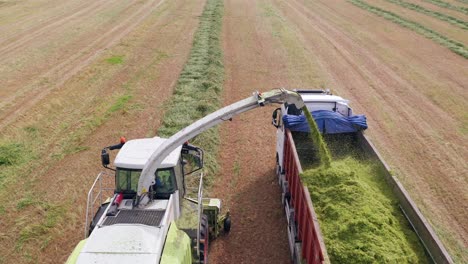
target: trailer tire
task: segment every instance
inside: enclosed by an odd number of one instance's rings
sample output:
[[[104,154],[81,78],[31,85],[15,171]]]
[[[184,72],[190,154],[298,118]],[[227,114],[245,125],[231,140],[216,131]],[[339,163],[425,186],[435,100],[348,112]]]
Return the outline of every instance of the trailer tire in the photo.
[[[290,192],[286,192],[284,196],[285,200],[285,203],[289,203],[291,198],[291,196]]]
[[[279,157],[277,153],[276,156],[276,169],[275,167],[276,174],[279,178],[281,175],[282,170],[280,165],[279,162]]]

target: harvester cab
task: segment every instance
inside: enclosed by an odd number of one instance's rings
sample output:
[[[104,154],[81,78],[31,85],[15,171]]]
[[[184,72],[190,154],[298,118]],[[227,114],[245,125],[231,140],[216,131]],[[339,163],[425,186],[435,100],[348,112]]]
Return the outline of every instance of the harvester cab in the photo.
[[[102,150],[102,163],[104,167],[115,171],[115,194],[123,193],[123,198],[133,200],[133,204],[137,204],[136,197],[138,182],[143,168],[150,155],[158,148],[165,139],[156,137],[154,138],[149,138],[132,140],[127,143],[123,141],[119,144],[107,147]],[[164,160],[159,169],[155,172],[154,177],[155,182],[149,189],[146,195],[150,200],[159,199],[167,199],[177,191],[181,200],[184,197],[186,189],[185,182],[185,177],[203,169],[203,150],[187,142],[176,149]],[[113,150],[120,149],[115,159],[114,163],[115,169],[109,168],[109,154],[107,150]]]

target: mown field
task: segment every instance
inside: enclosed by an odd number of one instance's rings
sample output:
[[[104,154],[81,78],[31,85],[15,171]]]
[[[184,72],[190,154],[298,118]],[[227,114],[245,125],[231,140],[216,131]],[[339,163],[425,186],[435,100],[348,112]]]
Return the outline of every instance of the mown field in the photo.
[[[370,128],[367,132],[392,168],[394,174],[402,181],[457,263],[468,262],[468,161],[468,112],[467,106],[468,96],[468,3],[463,0],[293,0],[289,1],[271,0],[174,0],[104,1],[9,0],[0,2],[0,229],[0,263],[63,263],[77,242],[82,238],[86,194],[100,167],[99,152],[101,148],[115,143],[123,135],[130,139],[160,134],[168,136],[181,127],[221,106],[249,96],[253,90],[265,91],[277,86],[328,88],[350,100],[355,112],[367,114]],[[233,215],[233,233],[213,243],[212,263],[284,263],[288,261],[286,230],[280,227],[285,224],[274,176],[275,133],[270,123],[271,108],[243,115],[196,140],[211,153],[209,167],[212,172],[210,195],[222,198]]]
[[[454,53],[467,59],[468,52],[467,46],[468,40],[467,28],[466,28],[468,16],[467,9],[462,2],[457,3],[448,1],[433,0],[415,1],[394,0],[372,1],[350,0],[349,2],[360,8],[383,18],[393,23],[410,30],[448,49]],[[468,223],[462,219],[466,217],[466,207],[460,204],[460,209],[455,208],[459,206],[454,202],[455,209],[448,209],[449,214],[454,214],[459,222],[462,234],[449,231],[454,228],[451,224],[445,225],[437,223],[433,219],[431,212],[425,211],[436,230],[453,257],[456,263],[467,261],[468,257],[466,253],[467,244],[466,233],[468,227]],[[434,95],[429,95],[430,99],[445,110],[449,108],[448,104],[452,103],[454,107],[460,106],[459,113],[451,116],[460,123],[456,129],[462,141],[459,143],[461,148],[466,150],[466,143],[462,142],[467,136],[466,126],[467,122],[466,93],[468,87],[466,82],[461,84],[462,94],[458,104],[449,98],[445,98],[445,103],[435,100]],[[460,181],[455,182],[462,182],[461,190],[464,194],[460,198],[462,204],[466,202],[468,198],[466,195],[467,170],[466,163],[467,158],[466,151],[461,151],[461,156],[460,177]],[[446,167],[445,172],[441,171],[442,178],[438,181],[445,181],[450,173],[446,173],[454,167]],[[461,210],[458,217],[453,211]],[[424,161],[426,156],[421,156],[419,160]],[[423,180],[427,182],[429,177],[423,177]],[[433,182],[429,184],[439,185],[440,183]],[[439,193],[446,193],[440,189]],[[449,12],[454,10],[457,14]],[[447,92],[452,93],[450,88]],[[421,196],[416,193],[415,197]],[[451,217],[442,216],[446,219]],[[445,142],[447,146],[450,141]],[[462,66],[465,70],[467,66]],[[466,71],[461,73],[466,75]],[[428,204],[435,203],[433,201]]]
[[[155,135],[171,97],[177,80],[188,58],[205,1],[161,1],[29,1],[8,1],[0,4],[2,53],[1,77],[2,97],[0,115],[1,151],[0,190],[2,202],[0,221],[0,263],[64,263],[76,243],[83,238],[83,228],[86,194],[93,180],[101,169],[98,153],[102,147],[115,143],[122,134],[130,139]]]

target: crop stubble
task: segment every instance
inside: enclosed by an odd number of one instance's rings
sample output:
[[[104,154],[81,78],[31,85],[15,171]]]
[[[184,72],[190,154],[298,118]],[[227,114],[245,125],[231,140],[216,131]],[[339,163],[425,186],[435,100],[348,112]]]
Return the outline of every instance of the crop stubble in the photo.
[[[64,70],[74,67],[70,75],[62,76],[59,68],[54,78],[64,78],[62,84],[53,83],[57,86],[32,104],[9,124],[5,123],[1,132],[3,140],[22,140],[40,154],[41,159],[35,159],[18,169],[17,175],[11,175],[15,181],[8,181],[1,193],[9,193],[8,200],[2,202],[0,222],[1,229],[5,230],[0,238],[0,262],[24,263],[34,261],[42,263],[63,263],[82,236],[85,203],[87,190],[100,168],[98,153],[99,149],[115,142],[122,133],[130,139],[154,135],[164,110],[165,100],[171,97],[173,87],[189,52],[193,36],[204,1],[127,1],[134,5],[125,16],[113,19],[117,22],[105,30],[109,34],[101,34],[96,38],[92,31],[88,36],[87,43],[96,45],[87,46],[84,42],[59,48],[64,60],[68,61]],[[105,60],[116,56],[122,57],[122,61],[113,65]],[[88,15],[104,15],[99,11]],[[15,189],[22,189],[22,192],[11,192]],[[76,52],[67,53],[70,49]],[[86,20],[86,15],[80,21]],[[35,137],[33,144],[31,136]],[[30,132],[30,136],[23,135]]]

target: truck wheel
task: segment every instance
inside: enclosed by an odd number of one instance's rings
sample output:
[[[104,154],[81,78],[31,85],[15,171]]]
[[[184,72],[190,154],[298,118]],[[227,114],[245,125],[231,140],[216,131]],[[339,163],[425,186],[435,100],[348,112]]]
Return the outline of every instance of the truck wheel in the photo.
[[[224,219],[223,228],[225,233],[229,233],[231,228],[231,219],[229,215],[228,217],[226,217],[225,221]]]
[[[278,179],[281,175],[281,167],[279,163],[279,158],[277,153],[276,156],[276,166],[275,170],[276,174],[278,177]]]
[[[200,238],[200,263],[207,264],[208,262],[208,257],[209,237],[209,231],[208,216],[204,214],[203,214],[201,219]]]

